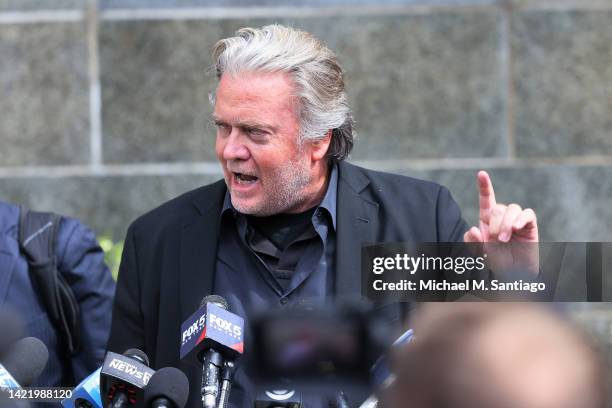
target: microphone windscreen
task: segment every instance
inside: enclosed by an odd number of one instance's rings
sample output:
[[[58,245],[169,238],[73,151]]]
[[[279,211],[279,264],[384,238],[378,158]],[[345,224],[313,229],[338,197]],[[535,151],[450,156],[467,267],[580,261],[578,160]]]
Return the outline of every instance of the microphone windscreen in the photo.
[[[207,303],[211,303],[215,304],[221,308],[225,310],[229,310],[229,306],[227,302],[222,296],[216,295],[209,295],[205,297],[204,297],[201,302],[200,307],[204,307]]]
[[[187,378],[183,372],[176,368],[172,367],[164,367],[153,374],[146,386],[144,396],[145,406],[151,406],[152,402],[157,398],[164,397],[170,400],[179,408],[183,408],[186,404],[189,392],[189,383]]]
[[[2,364],[11,374],[18,383],[23,387],[28,387],[38,378],[46,366],[48,359],[48,349],[42,341],[33,337],[28,337],[20,340],[15,343],[3,361]]]
[[[0,357],[1,359],[15,342],[22,337],[23,329],[23,324],[17,315],[10,310],[5,308],[0,310]]]
[[[132,348],[127,350],[122,354],[125,356],[136,359],[137,360],[143,364],[147,366],[150,366],[150,362],[148,356],[144,352],[139,349],[135,348]]]

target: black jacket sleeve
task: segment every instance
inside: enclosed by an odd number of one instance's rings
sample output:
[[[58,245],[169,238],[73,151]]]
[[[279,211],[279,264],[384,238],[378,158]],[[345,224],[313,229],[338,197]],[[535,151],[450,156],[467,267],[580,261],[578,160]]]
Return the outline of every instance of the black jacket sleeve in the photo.
[[[461,215],[461,211],[458,205],[452,197],[450,192],[446,187],[440,186],[437,199],[436,206],[437,220],[438,242],[463,242],[463,237],[468,228],[467,224],[463,219]]]

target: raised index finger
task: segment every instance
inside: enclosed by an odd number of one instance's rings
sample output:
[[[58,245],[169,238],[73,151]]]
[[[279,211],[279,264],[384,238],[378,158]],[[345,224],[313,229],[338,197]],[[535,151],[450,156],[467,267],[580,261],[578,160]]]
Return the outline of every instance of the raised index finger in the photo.
[[[478,172],[477,176],[479,188],[479,219],[483,222],[488,224],[490,215],[490,211],[496,204],[495,194],[490,177],[486,171],[482,170]]]

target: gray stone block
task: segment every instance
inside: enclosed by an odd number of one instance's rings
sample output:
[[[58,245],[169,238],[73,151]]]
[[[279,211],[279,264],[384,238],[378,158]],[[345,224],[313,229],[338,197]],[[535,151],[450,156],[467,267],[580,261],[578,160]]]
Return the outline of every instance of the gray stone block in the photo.
[[[213,75],[207,75],[207,70],[211,64],[210,51],[214,43],[220,38],[231,33],[232,24],[228,22],[184,21],[161,21],[147,22],[139,21],[115,22],[103,21],[100,31],[101,78],[102,84],[104,148],[104,161],[109,162],[191,161],[215,159],[214,144],[214,129],[209,123],[209,116],[212,111],[207,94],[214,89],[216,81]]]
[[[612,154],[612,106],[609,102],[612,98],[612,28],[610,24],[612,10],[564,11],[532,11],[513,13],[511,25],[512,62],[513,82],[516,91],[515,112],[517,151],[520,156],[555,156],[601,154]]]
[[[530,207],[536,211],[541,241],[553,242],[576,241],[612,241],[612,208],[609,204],[609,199],[612,195],[612,167],[573,167],[552,166],[546,167],[495,169],[490,171],[498,202],[508,204],[514,201],[525,208]],[[464,217],[470,225],[476,225],[478,218],[478,194],[476,179],[477,168],[466,170],[433,170],[423,171],[403,170],[399,168],[395,172],[434,181],[447,186],[462,209]]]
[[[595,8],[600,9],[608,7],[612,4],[607,0],[503,0],[508,7],[512,8],[517,7],[535,9],[533,8],[554,10],[560,8],[569,9],[582,9]]]
[[[485,12],[468,12],[408,16],[275,19],[277,22],[302,28],[321,38],[337,53],[347,73],[347,88],[357,123],[359,137],[354,158],[455,157],[503,155],[507,150],[503,136],[502,98],[497,50],[499,38],[497,14]],[[122,22],[104,22],[101,31],[101,58],[104,110],[105,160],[109,162],[191,160],[214,159],[213,129],[206,126],[206,118],[211,111],[206,94],[216,86],[216,79],[203,73],[212,62],[209,58],[210,47],[220,38],[231,35],[237,28],[247,25],[260,26],[273,20],[253,20]]]
[[[225,6],[223,7],[278,6],[307,6],[362,5],[435,5],[443,4],[446,5],[484,5],[493,4],[498,0],[101,0],[101,7],[104,9],[121,8],[119,9],[132,8],[171,8],[194,7]]]
[[[56,23],[50,24],[0,25],[0,86],[2,93],[0,100],[0,110],[2,117],[0,124],[0,165],[34,165],[84,163],[89,160],[89,115],[88,100],[87,57],[85,26],[81,23]]]
[[[506,203],[515,202],[534,209],[538,215],[541,240],[546,241],[612,241],[612,234],[609,227],[612,223],[612,208],[607,204],[612,192],[612,167],[573,167],[567,168],[553,166],[549,167],[514,169],[496,169],[490,171],[496,192],[498,202]],[[103,233],[107,227],[114,233],[125,229],[128,221],[140,214],[185,191],[221,178],[220,176],[196,175],[48,178],[12,178],[0,180],[0,197],[6,201],[21,202],[39,209],[48,209],[81,217]],[[416,170],[397,168],[388,171],[437,182],[448,187],[463,211],[464,217],[472,226],[477,222],[478,200],[475,176],[477,169],[455,170]]]
[[[51,211],[78,218],[94,229],[98,235],[111,236],[115,241],[124,239],[127,228],[134,219],[168,200],[194,188],[204,185],[221,178],[221,176],[197,175],[174,175],[172,176],[129,176],[95,177],[43,178],[12,178],[0,180],[0,197],[5,201],[26,205],[33,209]]]
[[[0,0],[0,11],[23,11],[46,10],[71,10],[84,8],[86,3],[85,0]]]
[[[503,155],[507,150],[503,134],[503,107],[497,46],[499,41],[498,15],[487,12],[467,12],[383,17],[347,17],[331,21],[322,19],[303,20],[303,26],[324,40],[330,48],[336,51],[346,71],[347,90],[357,125],[358,138],[353,158],[357,159],[467,157]]]

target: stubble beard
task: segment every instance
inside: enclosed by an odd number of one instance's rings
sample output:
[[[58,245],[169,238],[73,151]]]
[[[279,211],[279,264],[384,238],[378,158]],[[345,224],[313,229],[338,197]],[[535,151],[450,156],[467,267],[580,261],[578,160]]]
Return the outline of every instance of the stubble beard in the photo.
[[[232,206],[241,213],[260,217],[264,217],[291,211],[309,199],[307,186],[311,183],[311,177],[307,163],[303,161],[295,160],[269,174],[263,186],[262,199],[250,205],[241,203],[239,199],[232,198]]]

